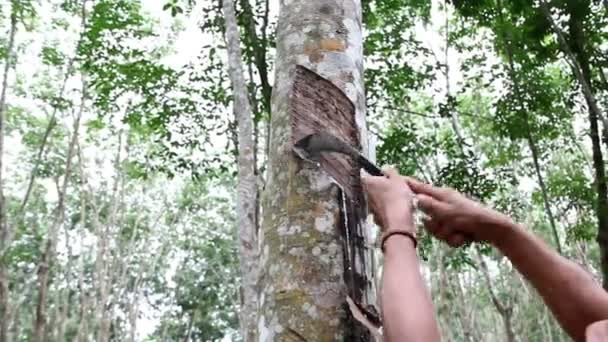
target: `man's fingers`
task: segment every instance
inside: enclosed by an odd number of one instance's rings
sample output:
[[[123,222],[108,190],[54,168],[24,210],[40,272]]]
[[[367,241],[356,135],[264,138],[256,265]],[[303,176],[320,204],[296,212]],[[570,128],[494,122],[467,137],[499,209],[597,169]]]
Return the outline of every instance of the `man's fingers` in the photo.
[[[436,200],[436,199],[425,194],[419,194],[417,197],[417,206],[424,212],[428,215],[434,218],[440,218],[445,215],[445,213],[447,210],[447,205],[440,201]]]
[[[428,232],[432,234],[433,235],[440,230],[440,226],[438,222],[429,217],[424,217],[422,220],[423,224]]]
[[[449,229],[447,229],[447,227],[443,225],[439,222],[430,218],[425,218],[424,220],[423,218],[423,223],[427,231],[436,238],[440,240],[445,241],[449,236]]]
[[[437,199],[445,199],[445,190],[441,188],[435,187],[429,184],[424,183],[417,180],[411,177],[405,177],[406,180],[409,186],[415,194],[424,194],[433,197]]]
[[[466,236],[462,234],[458,233],[456,233],[448,237],[446,241],[449,246],[453,248],[458,248],[464,245],[468,240]]]
[[[361,172],[361,182],[365,191],[367,192],[368,187],[376,184],[384,178],[382,177],[378,177],[372,176],[365,172]]]
[[[393,178],[398,177],[399,175],[398,171],[393,167],[391,166],[383,167],[382,171],[386,176],[386,177],[390,179]]]

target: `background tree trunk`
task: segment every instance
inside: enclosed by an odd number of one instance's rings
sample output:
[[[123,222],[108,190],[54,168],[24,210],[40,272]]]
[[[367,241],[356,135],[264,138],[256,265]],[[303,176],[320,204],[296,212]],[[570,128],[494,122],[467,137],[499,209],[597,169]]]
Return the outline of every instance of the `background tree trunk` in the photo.
[[[550,225],[557,251],[562,255],[563,252],[554,216],[551,207],[546,184],[541,169],[539,157],[540,153],[537,142],[534,136],[530,122],[530,115],[526,109],[519,114],[523,116],[526,140],[531,153],[535,172],[543,200],[544,210]],[[515,66],[512,38],[512,33],[503,28],[501,33],[503,37],[504,42],[503,46],[507,59],[508,74],[513,86],[513,92],[521,107],[525,108],[525,104]],[[500,22],[505,23],[503,12],[502,1],[498,1],[498,7]]]
[[[225,18],[225,37],[227,44],[229,73],[232,85],[234,98],[233,109],[238,127],[238,174],[236,216],[237,215],[241,278],[240,305],[240,311],[239,316],[241,331],[244,341],[254,341],[256,328],[257,298],[257,291],[256,287],[257,273],[258,244],[256,234],[257,189],[255,157],[254,152],[256,150],[253,138],[253,115],[248,95],[248,90],[245,81],[238,28],[233,0],[223,0],[223,10]]]
[[[38,296],[36,310],[36,315],[34,325],[33,341],[38,342],[43,341],[46,329],[47,312],[46,313],[49,284],[49,272],[53,262],[54,258],[59,228],[63,223],[65,216],[65,198],[67,194],[67,187],[69,183],[72,169],[72,159],[75,153],[81,119],[84,111],[87,90],[86,83],[83,78],[81,101],[73,126],[73,133],[70,140],[68,148],[68,153],[66,158],[65,173],[61,187],[58,191],[58,202],[53,220],[50,226],[47,234],[47,238],[42,256],[38,266]]]
[[[362,227],[364,215],[355,216],[349,207],[351,200],[360,199],[361,192],[358,168],[352,165],[343,169],[339,175],[350,182],[353,190],[349,192],[344,184],[338,187],[336,179],[312,164],[294,158],[292,144],[306,133],[300,124],[313,118],[305,117],[303,108],[293,108],[294,95],[310,101],[315,108],[326,105],[336,112],[321,113],[313,108],[307,114],[328,116],[310,125],[308,133],[316,129],[339,130],[345,128],[335,124],[340,111],[336,107],[354,105],[354,117],[342,118],[352,124],[352,140],[359,141],[366,152],[367,138],[364,118],[365,104],[362,75],[362,54],[361,5],[359,1],[315,0],[311,1],[285,1],[281,3],[277,33],[276,81],[273,90],[271,135],[267,184],[262,201],[263,217],[261,247],[261,288],[258,332],[260,341],[289,340],[346,340],[351,341],[370,340],[370,334],[363,332],[347,310],[346,295],[365,305],[374,303],[375,299],[370,253],[366,250],[372,243]],[[347,95],[351,103],[346,105],[333,98],[323,98],[328,87],[315,73],[330,81]],[[296,94],[292,87],[297,76],[302,82],[302,94]],[[314,72],[295,66],[302,65]]]
[[[6,208],[4,190],[3,166],[4,146],[6,100],[6,96],[8,84],[8,76],[10,68],[10,61],[13,50],[17,24],[16,11],[13,5],[10,21],[10,29],[2,82],[2,90],[0,94],[0,319],[0,342],[7,342],[8,327],[10,322],[7,318],[10,310],[9,305],[9,283],[5,254],[10,242],[11,236],[6,215]]]
[[[549,4],[543,0],[539,3],[541,10],[551,25],[552,29],[556,35],[561,49],[568,61],[575,77],[579,84],[587,104],[590,127],[590,137],[592,142],[593,162],[595,170],[595,184],[597,197],[596,208],[596,214],[598,221],[598,228],[597,241],[599,245],[604,288],[608,290],[608,187],[606,180],[604,160],[601,148],[602,138],[600,134],[599,120],[603,123],[603,142],[608,147],[608,119],[605,114],[600,108],[592,84],[592,74],[589,59],[588,46],[589,42],[584,31],[583,20],[577,12],[577,3],[568,3],[569,15],[568,23],[569,29],[569,41],[565,34],[552,17]]]

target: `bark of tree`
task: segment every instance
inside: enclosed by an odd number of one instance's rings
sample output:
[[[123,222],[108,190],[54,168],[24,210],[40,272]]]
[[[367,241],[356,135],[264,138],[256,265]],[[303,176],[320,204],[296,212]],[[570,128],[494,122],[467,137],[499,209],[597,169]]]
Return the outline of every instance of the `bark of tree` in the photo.
[[[270,150],[266,188],[262,197],[263,219],[260,245],[261,283],[258,324],[259,341],[289,340],[308,341],[342,340],[357,341],[372,338],[353,319],[347,308],[347,294],[364,306],[376,303],[369,250],[371,239],[363,233],[364,219],[348,207],[361,194],[358,168],[348,163],[338,174],[323,169],[305,161],[296,159],[292,151],[292,144],[306,133],[302,129],[302,121],[313,121],[312,115],[327,116],[309,127],[309,132],[321,129],[333,132],[345,128],[334,122],[346,107],[355,114],[340,117],[351,126],[351,139],[361,141],[366,153],[365,101],[363,87],[361,1],[314,0],[281,2],[277,35],[276,81],[273,91]],[[327,98],[326,93],[331,87],[340,89],[348,96],[347,105],[336,98]],[[311,103],[310,108],[295,107],[296,97],[298,101],[306,100]],[[332,106],[330,112],[320,113],[319,107]],[[342,184],[336,177],[350,180],[353,184]],[[294,90],[294,84],[300,84],[301,88]],[[326,79],[334,84],[328,88]],[[353,186],[350,194],[346,185]],[[297,63],[307,68],[297,67]]]
[[[10,59],[13,52],[15,37],[17,29],[17,20],[13,2],[13,6],[10,18],[10,29],[6,54],[2,83],[2,90],[0,94],[0,318],[0,342],[5,342],[7,339],[9,320],[3,318],[7,317],[10,310],[9,303],[9,289],[8,268],[6,262],[5,254],[11,239],[11,233],[7,218],[7,212],[5,200],[3,170],[4,142],[6,103],[6,98],[8,83],[8,79],[10,68]]]
[[[56,246],[59,227],[63,223],[65,215],[65,199],[67,192],[67,187],[69,183],[72,170],[72,159],[76,149],[76,143],[78,139],[78,133],[87,95],[87,87],[84,78],[82,81],[82,93],[80,106],[73,125],[73,133],[69,145],[66,160],[65,173],[62,185],[58,195],[58,202],[53,220],[49,228],[44,250],[38,266],[38,296],[36,308],[36,316],[33,329],[33,342],[43,342],[45,333],[47,315],[46,313],[49,275],[50,269],[54,260]]]
[[[254,341],[256,337],[257,291],[257,273],[258,244],[256,235],[257,187],[255,158],[254,151],[256,150],[253,138],[253,115],[249,99],[248,91],[245,80],[237,21],[233,0],[223,0],[223,11],[225,19],[225,37],[227,44],[229,73],[232,85],[234,97],[233,109],[238,127],[238,167],[237,206],[236,210],[238,227],[239,254],[241,277],[240,308],[239,318],[242,338],[246,341]],[[256,59],[261,57],[256,55]]]

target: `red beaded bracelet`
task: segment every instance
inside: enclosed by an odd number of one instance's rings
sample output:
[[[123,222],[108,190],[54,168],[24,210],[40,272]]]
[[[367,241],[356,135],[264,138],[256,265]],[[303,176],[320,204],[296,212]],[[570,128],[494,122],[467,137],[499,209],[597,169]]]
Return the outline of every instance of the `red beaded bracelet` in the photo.
[[[382,235],[381,244],[381,249],[383,253],[385,249],[385,244],[386,240],[392,236],[396,235],[400,235],[405,236],[409,238],[413,241],[414,245],[414,248],[416,248],[418,243],[417,239],[413,233],[408,231],[402,230],[391,230],[393,231],[386,232]]]

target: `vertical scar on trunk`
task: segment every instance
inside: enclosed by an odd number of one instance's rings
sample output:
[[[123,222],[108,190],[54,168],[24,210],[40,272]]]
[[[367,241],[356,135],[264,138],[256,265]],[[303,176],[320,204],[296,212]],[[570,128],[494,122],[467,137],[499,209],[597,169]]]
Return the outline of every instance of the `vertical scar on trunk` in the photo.
[[[291,120],[292,144],[309,135],[321,131],[328,132],[357,149],[361,150],[360,136],[355,119],[356,110],[354,105],[344,93],[335,85],[307,68],[298,65],[289,100],[289,108]],[[371,285],[372,279],[368,279],[364,268],[366,267],[365,252],[367,248],[365,241],[364,227],[363,223],[368,215],[361,185],[359,166],[350,156],[334,153],[323,153],[318,160],[320,168],[329,174],[342,189],[338,200],[341,205],[341,220],[336,228],[341,237],[344,261],[344,278],[347,294],[358,303],[364,301],[364,293]],[[354,321],[349,312],[345,317],[348,321],[347,326],[345,340],[354,341],[369,341],[371,337],[366,329]],[[345,298],[344,311],[350,312]]]

